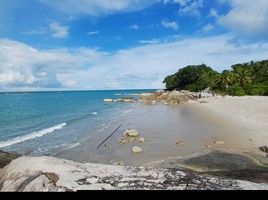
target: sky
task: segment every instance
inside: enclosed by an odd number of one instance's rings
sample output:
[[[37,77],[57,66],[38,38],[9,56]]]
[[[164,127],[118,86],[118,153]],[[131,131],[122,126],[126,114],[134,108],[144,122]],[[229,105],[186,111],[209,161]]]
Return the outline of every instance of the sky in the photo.
[[[0,91],[35,91],[58,90],[80,90],[164,88],[163,79],[168,75],[175,73],[182,67],[204,63],[219,71],[230,68],[232,64],[268,59],[268,0],[262,0],[11,0],[0,0]]]

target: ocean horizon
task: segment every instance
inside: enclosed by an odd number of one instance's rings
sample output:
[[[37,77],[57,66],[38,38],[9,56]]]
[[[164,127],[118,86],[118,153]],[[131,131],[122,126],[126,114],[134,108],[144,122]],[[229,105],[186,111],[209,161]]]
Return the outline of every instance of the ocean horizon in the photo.
[[[78,145],[82,141],[89,139],[97,134],[101,134],[110,123],[127,113],[132,111],[133,104],[125,103],[116,103],[108,104],[103,101],[106,98],[116,99],[126,97],[137,98],[137,94],[145,92],[152,92],[158,89],[132,89],[130,90],[94,90],[72,91],[42,91],[20,92],[0,92],[0,150],[17,152],[21,153],[30,152],[34,154],[52,154],[60,150],[71,148]]]

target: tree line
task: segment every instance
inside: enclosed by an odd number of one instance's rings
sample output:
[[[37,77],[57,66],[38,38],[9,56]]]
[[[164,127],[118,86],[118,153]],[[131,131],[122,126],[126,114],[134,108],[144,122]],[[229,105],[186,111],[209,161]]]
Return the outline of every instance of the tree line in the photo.
[[[256,62],[252,61],[247,63],[233,65],[230,70],[225,70],[220,73],[212,69],[211,67],[204,64],[200,65],[190,65],[181,69],[176,73],[172,75],[166,77],[163,82],[166,84],[166,89],[170,91],[171,90],[188,90],[194,92],[199,92],[207,88],[216,93],[229,95],[236,96],[242,96],[247,95],[258,96],[262,95],[268,96],[268,60],[265,60]]]

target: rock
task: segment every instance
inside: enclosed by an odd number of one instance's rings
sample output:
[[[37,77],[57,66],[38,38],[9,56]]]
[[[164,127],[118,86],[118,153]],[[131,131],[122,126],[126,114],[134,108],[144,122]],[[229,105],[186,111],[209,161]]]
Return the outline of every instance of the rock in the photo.
[[[113,102],[113,99],[104,99],[104,102]]]
[[[140,138],[139,137],[138,142],[143,143],[145,142],[145,139],[144,138]]]
[[[11,153],[4,152],[0,150],[0,168],[2,168],[7,165],[13,160],[19,157],[20,155],[15,154]]]
[[[191,101],[195,101],[196,99],[193,94],[189,93],[184,93],[177,91],[174,91],[170,92],[165,92],[147,93],[143,94],[140,96],[140,100],[141,102],[150,103],[154,104],[158,102],[161,102],[167,105],[170,104],[178,104],[185,103]]]
[[[260,149],[260,150],[265,153],[268,153],[268,146],[263,146],[258,148]]]
[[[117,99],[117,102],[122,102],[129,103],[133,103],[137,101],[133,98],[123,98],[121,99]]]
[[[177,141],[176,144],[177,145],[179,146],[180,145],[186,144],[184,143],[186,142],[179,140],[181,141]]]
[[[85,164],[52,157],[43,156],[41,157],[21,157],[13,161],[0,172],[0,191],[29,191],[33,192],[44,191],[68,191],[91,190],[178,190],[262,190],[268,190],[268,184],[259,184],[251,182],[225,178],[196,173],[189,170],[183,171],[180,169],[171,169],[144,167],[140,168],[87,163]]]
[[[143,151],[143,149],[139,147],[136,146],[132,148],[132,152],[135,153],[142,153]]]
[[[116,161],[118,162],[114,162],[113,165],[114,166],[125,166],[125,163],[122,161]]]
[[[138,131],[135,129],[129,129],[124,132],[124,136],[133,137],[138,137],[140,135]]]
[[[227,143],[223,141],[213,141],[214,144],[219,145],[225,145]]]
[[[210,149],[212,148],[212,146],[208,144],[204,146],[207,148]]]

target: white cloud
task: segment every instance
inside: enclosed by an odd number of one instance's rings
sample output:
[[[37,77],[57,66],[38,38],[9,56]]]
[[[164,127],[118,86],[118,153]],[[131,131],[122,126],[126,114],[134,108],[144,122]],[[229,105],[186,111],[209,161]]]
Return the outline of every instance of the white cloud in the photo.
[[[180,15],[184,15],[200,17],[201,14],[200,9],[203,8],[203,0],[162,0],[163,3],[166,4],[170,3],[175,4],[179,4],[180,6],[179,13]]]
[[[166,28],[170,28],[174,30],[178,30],[179,28],[179,26],[176,21],[161,20],[161,24]]]
[[[223,25],[232,30],[240,35],[255,37],[266,37],[267,39],[268,25],[268,1],[266,0],[224,0],[224,2],[230,3],[231,9],[226,15],[220,17],[218,22],[222,25]]]
[[[209,24],[205,25],[203,28],[202,26],[202,31],[206,33],[211,31],[215,29],[215,26],[211,24]]]
[[[48,5],[57,10],[68,14],[77,15],[88,15],[97,16],[110,14],[116,12],[122,12],[140,10],[149,6],[157,2],[159,2],[159,0],[112,0],[114,1],[108,0],[78,0],[80,1],[74,0],[65,0],[64,3],[60,0],[37,0],[43,3]]]
[[[218,16],[218,11],[216,9],[212,8],[211,8],[209,16],[210,17],[218,18],[219,14]]]
[[[95,35],[99,34],[99,31],[92,31],[85,34],[89,35]]]
[[[153,40],[140,40],[139,43],[142,44],[154,44],[159,43],[159,40],[155,39],[151,39]]]
[[[135,30],[139,30],[139,25],[135,24],[130,26],[129,27],[129,28]]]
[[[51,36],[55,38],[62,39],[67,38],[69,35],[69,28],[65,26],[63,26],[56,22],[54,22],[50,24],[49,27],[52,32],[52,35]]]
[[[22,32],[22,34],[27,35],[41,35],[46,33],[47,32],[46,29],[40,29],[36,30],[32,30],[24,32]]]
[[[35,49],[26,44],[4,39],[0,40],[0,88],[8,90],[17,89],[25,90],[25,88],[31,89],[50,88],[92,89],[112,89],[135,88],[156,88],[163,86],[162,81],[165,76],[175,72],[181,67],[191,64],[197,64],[204,63],[216,67],[217,70],[222,70],[227,68],[236,63],[247,62],[251,60],[260,60],[267,59],[268,51],[268,43],[261,44],[256,43],[237,46],[232,43],[233,36],[226,35],[212,37],[202,38],[177,39],[179,40],[167,43],[147,44],[143,46],[129,49],[121,50],[113,53],[109,53],[87,48],[43,50]]]

